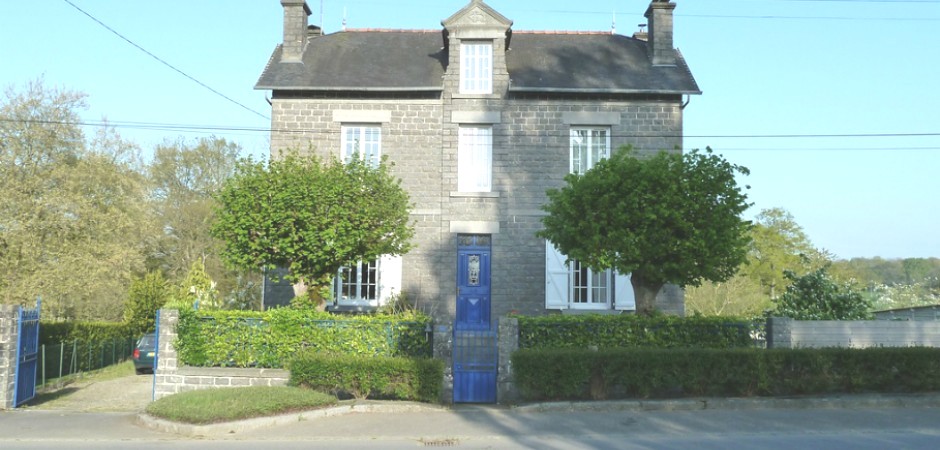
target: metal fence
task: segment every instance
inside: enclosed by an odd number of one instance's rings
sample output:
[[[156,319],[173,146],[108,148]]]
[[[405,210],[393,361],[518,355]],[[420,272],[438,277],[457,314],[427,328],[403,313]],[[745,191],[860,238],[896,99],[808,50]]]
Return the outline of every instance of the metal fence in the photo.
[[[54,383],[61,383],[75,375],[103,368],[126,361],[131,357],[136,343],[135,339],[129,338],[98,342],[86,342],[76,341],[51,345],[40,345],[40,351],[37,387],[41,387]]]

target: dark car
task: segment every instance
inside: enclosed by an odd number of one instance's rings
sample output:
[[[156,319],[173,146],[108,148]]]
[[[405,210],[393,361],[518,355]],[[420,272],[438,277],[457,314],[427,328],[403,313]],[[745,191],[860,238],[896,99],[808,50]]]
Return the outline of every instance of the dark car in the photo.
[[[153,373],[154,367],[156,338],[155,333],[150,333],[144,335],[139,339],[133,352],[132,358],[135,368],[137,374]]]

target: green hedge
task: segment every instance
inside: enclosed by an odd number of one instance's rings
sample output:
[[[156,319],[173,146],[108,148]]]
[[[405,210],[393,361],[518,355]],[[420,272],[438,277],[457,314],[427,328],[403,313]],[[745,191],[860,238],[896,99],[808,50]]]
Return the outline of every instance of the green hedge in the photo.
[[[690,317],[660,316],[648,317],[633,315],[551,315],[538,317],[519,317],[519,348],[606,348],[629,347],[678,348],[745,348],[755,346],[751,334],[752,323],[745,320],[723,317]]]
[[[524,349],[513,353],[514,380],[525,400],[577,400],[619,398],[664,398],[712,396],[721,397],[774,396],[877,392],[905,393],[935,391],[940,390],[940,348],[911,347],[909,348],[827,349],[603,349],[596,351],[585,351],[581,349]]]
[[[425,330],[430,324],[430,317],[416,314],[341,316],[323,312],[305,311],[287,308],[279,308],[267,312],[233,311],[211,311],[211,318],[191,310],[182,310],[177,328],[178,337],[175,345],[182,363],[191,366],[221,366],[282,368],[296,355],[304,351],[351,355],[429,357],[432,349]]]
[[[135,339],[141,337],[132,335],[130,329],[125,323],[115,322],[50,322],[40,321],[40,345],[52,345],[76,341],[83,342],[109,342],[114,340]]]
[[[358,399],[373,398],[435,402],[439,400],[441,395],[441,381],[443,377],[443,361],[423,358],[370,357],[347,355],[334,355],[308,352],[292,360],[290,367],[290,385],[305,387],[335,395],[340,397],[349,395]]]

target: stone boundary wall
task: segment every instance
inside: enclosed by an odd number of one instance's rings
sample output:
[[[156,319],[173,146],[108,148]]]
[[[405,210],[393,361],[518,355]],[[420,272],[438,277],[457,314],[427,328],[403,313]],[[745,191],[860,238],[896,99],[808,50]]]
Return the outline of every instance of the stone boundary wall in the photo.
[[[160,310],[160,316],[157,361],[154,383],[153,400],[181,392],[204,389],[253,386],[286,386],[289,379],[289,371],[280,369],[222,368],[210,368],[179,366],[177,353],[173,345],[177,336],[176,329],[180,313],[176,310]]]
[[[860,348],[883,346],[888,347],[908,347],[913,346],[940,347],[940,321],[887,321],[883,320],[863,321],[798,321],[787,318],[770,318],[767,323],[768,348],[810,348],[833,347]]]
[[[18,324],[17,323],[19,310],[17,306],[7,305],[0,305],[0,410],[13,409],[13,404],[16,387],[15,382],[17,343]]]
[[[286,386],[290,375],[289,370],[277,369],[225,368],[210,368],[179,366],[177,353],[172,344],[177,336],[176,329],[179,319],[179,312],[175,310],[160,310],[157,361],[154,383],[153,401],[173,394],[194,390],[216,388],[254,386]],[[497,403],[501,404],[512,403],[518,400],[518,393],[512,380],[511,354],[518,349],[518,319],[503,317],[498,319],[498,357],[497,382]],[[435,325],[434,330],[433,358],[443,360],[445,365],[442,383],[442,403],[451,404],[453,399],[453,327],[449,325]]]

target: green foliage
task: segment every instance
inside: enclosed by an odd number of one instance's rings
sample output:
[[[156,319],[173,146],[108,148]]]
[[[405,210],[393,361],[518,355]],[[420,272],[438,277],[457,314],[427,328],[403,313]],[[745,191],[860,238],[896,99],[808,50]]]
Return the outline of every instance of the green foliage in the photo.
[[[55,345],[60,343],[77,341],[86,342],[100,342],[140,337],[126,323],[112,322],[54,322],[40,321],[40,345]]]
[[[322,393],[295,387],[279,387],[255,386],[223,389],[214,389],[190,391],[162,398],[148,405],[145,411],[150,415],[177,422],[196,424],[208,424],[254,418],[322,408],[336,404],[336,398]]]
[[[680,317],[660,315],[649,317],[630,315],[550,315],[538,317],[519,317],[519,348],[570,348],[577,349],[617,347],[641,347],[674,348],[679,347],[720,348],[753,347],[750,322],[728,317]]]
[[[410,249],[408,242],[415,232],[409,224],[409,200],[398,179],[392,177],[385,163],[373,168],[357,157],[344,164],[335,159],[326,164],[314,156],[302,157],[295,153],[289,153],[266,164],[246,160],[239,163],[235,173],[217,196],[219,204],[211,231],[214,236],[224,241],[223,258],[234,266],[249,269],[281,267],[289,269],[286,279],[292,283],[302,282],[313,288],[326,286],[340,267],[352,261],[375,259],[382,255],[401,255]]]
[[[940,390],[940,348],[912,348],[823,349],[601,349],[595,352],[576,349],[522,349],[511,355],[515,380],[525,400],[576,400],[618,398],[663,398],[716,396],[725,397],[808,395],[878,392],[924,392]]]
[[[830,277],[825,267],[798,277],[794,272],[788,271],[784,274],[791,283],[783,294],[776,302],[775,315],[792,318],[798,320],[862,320],[871,318],[871,300],[863,295],[848,284],[839,284]]]
[[[142,278],[135,279],[131,285],[127,302],[124,306],[124,322],[127,326],[129,331],[135,335],[145,333],[155,329],[155,320],[156,312],[166,303],[170,296],[169,285],[160,272],[150,272]]]
[[[178,339],[175,344],[181,363],[193,366],[222,366],[284,368],[295,356],[304,351],[363,356],[407,356],[430,357],[430,344],[424,331],[430,324],[430,318],[419,314],[387,315],[338,316],[329,313],[289,308],[280,308],[265,312],[231,311],[212,311],[210,316],[206,316],[204,311],[180,310],[180,319],[177,328]]]
[[[134,275],[143,271],[144,263],[141,241],[150,231],[143,178],[128,155],[137,149],[114,136],[113,130],[105,129],[93,140],[87,140],[80,125],[80,111],[86,107],[84,94],[45,88],[40,80],[27,84],[22,91],[9,89],[0,103],[0,241],[0,303],[30,305],[37,295],[43,296],[43,316],[60,320],[120,320],[127,289]]]
[[[439,401],[441,394],[441,382],[444,370],[442,361],[424,358],[407,358],[342,355],[315,353],[305,353],[291,361],[289,368],[291,375],[290,381],[291,385],[310,388],[339,396],[350,395],[358,399],[375,398],[432,402]]]
[[[722,282],[710,282],[694,287],[688,287],[685,291],[685,305],[687,312],[708,316],[752,317],[761,315],[772,306],[769,297],[764,294],[759,283],[742,274],[738,273],[729,280]]]
[[[548,190],[549,203],[542,207],[548,214],[542,221],[545,228],[536,234],[550,241],[564,254],[595,270],[614,269],[621,273],[631,273],[639,314],[651,314],[656,293],[666,283],[695,287],[704,280],[723,281],[731,277],[746,257],[749,223],[739,217],[750,206],[735,179],[735,174],[748,174],[748,169],[730,163],[707,148],[705,152],[693,151],[685,154],[662,152],[650,157],[638,158],[630,148],[622,148],[610,158],[599,162],[583,175],[571,174],[565,177],[566,187]]]
[[[152,239],[148,268],[161,270],[174,284],[180,282],[187,274],[194,262],[201,261],[208,276],[217,283],[217,289],[229,308],[257,307],[260,291],[256,289],[245,290],[248,286],[257,285],[260,280],[259,271],[244,272],[228,270],[217,253],[222,243],[210,235],[209,230],[217,203],[213,197],[234,173],[241,149],[239,145],[220,138],[210,137],[188,142],[181,140],[163,143],[155,148],[152,161],[146,169],[155,221],[163,232]]]
[[[171,302],[167,307],[182,309],[195,308],[199,309],[212,310],[220,309],[222,305],[221,299],[216,288],[216,284],[209,276],[206,272],[204,263],[201,261],[195,261],[186,276],[181,282]]]

